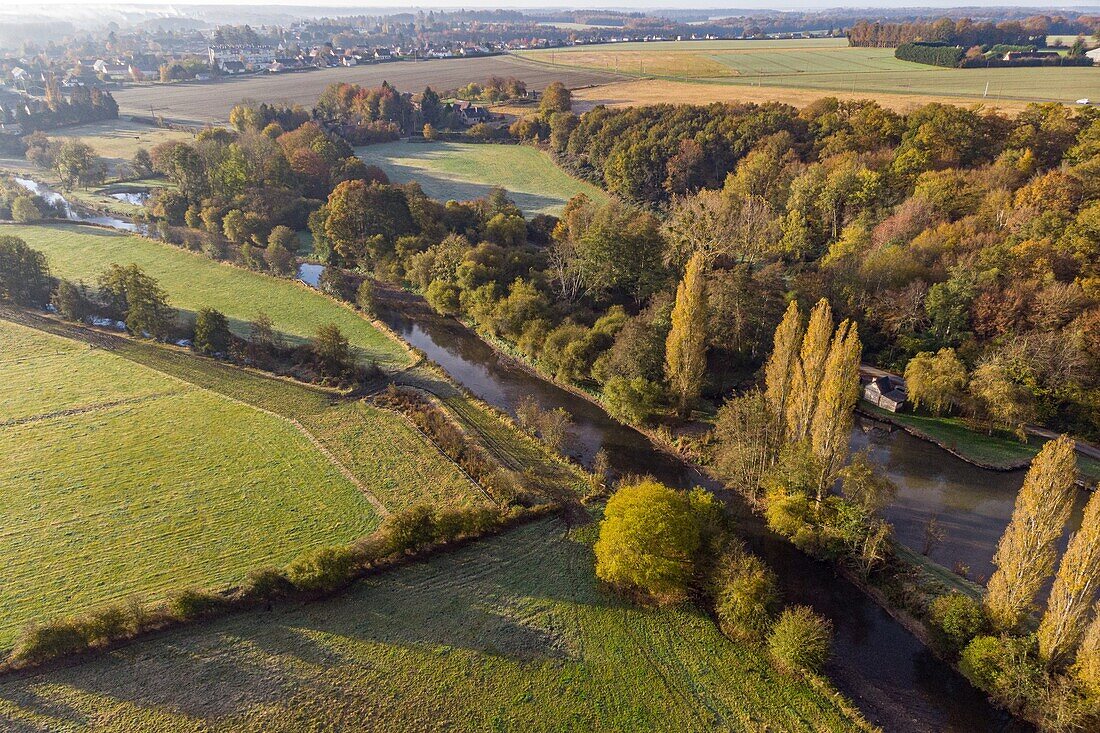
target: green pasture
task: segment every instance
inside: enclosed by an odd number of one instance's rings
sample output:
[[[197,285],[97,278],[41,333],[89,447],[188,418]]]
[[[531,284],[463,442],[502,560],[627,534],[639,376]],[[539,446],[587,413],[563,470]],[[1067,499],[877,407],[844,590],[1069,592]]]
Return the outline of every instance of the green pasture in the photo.
[[[417,181],[429,197],[445,201],[450,200],[462,201],[485,197],[493,186],[503,186],[525,214],[560,214],[566,202],[575,195],[582,193],[597,201],[607,201],[606,194],[593,185],[573,178],[557,167],[547,154],[531,146],[442,142],[425,143],[395,142],[356,148],[357,155],[367,163],[379,166],[396,182]]]

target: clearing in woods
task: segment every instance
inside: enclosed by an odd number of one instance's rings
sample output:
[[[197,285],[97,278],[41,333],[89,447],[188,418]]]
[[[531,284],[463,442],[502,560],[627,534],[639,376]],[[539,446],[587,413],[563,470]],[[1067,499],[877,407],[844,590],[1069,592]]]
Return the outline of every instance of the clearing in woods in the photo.
[[[216,308],[226,315],[234,332],[248,336],[248,322],[262,311],[272,318],[276,328],[294,341],[302,341],[312,336],[318,326],[329,322],[338,325],[361,359],[374,361],[385,367],[403,367],[412,360],[405,347],[352,309],[339,304],[295,281],[276,278],[216,262],[203,256],[138,236],[78,224],[53,224],[49,225],[0,225],[0,234],[21,237],[31,247],[46,253],[53,275],[90,284],[110,265],[136,263],[161,284],[174,307],[192,312],[204,307]]]
[[[176,350],[94,332],[26,314],[3,312],[37,328],[0,319],[0,455],[0,486],[4,486],[4,510],[0,515],[0,567],[5,568],[0,594],[0,648],[7,647],[26,622],[77,613],[137,594],[147,597],[188,586],[221,586],[241,581],[250,569],[287,563],[304,550],[353,540],[377,528],[381,513],[401,509],[419,501],[454,506],[479,501],[479,490],[400,416],[317,389],[240,370]]]
[[[639,77],[657,77],[661,80],[684,80],[704,84],[812,90],[820,96],[835,93],[862,96],[886,94],[908,96],[913,102],[928,101],[932,98],[979,101],[995,105],[1005,102],[1051,101],[1071,103],[1082,97],[1100,98],[1100,69],[1089,67],[1057,67],[950,69],[898,60],[891,49],[848,47],[845,39],[808,39],[784,41],[727,41],[618,44],[520,52],[521,57],[553,66],[607,71]],[[725,94],[703,88],[692,94],[692,101],[701,101],[709,96],[725,101]],[[587,90],[582,96],[599,101],[602,89]],[[667,96],[664,101],[679,101],[677,95]]]
[[[0,682],[0,726],[26,731],[87,731],[109,725],[115,731],[282,731],[358,729],[368,720],[371,731],[606,730],[712,731],[716,730],[851,731],[860,729],[823,687],[776,673],[761,650],[727,640],[706,615],[691,609],[645,609],[619,601],[598,586],[591,567],[596,524],[571,529],[552,517],[365,580],[337,598],[303,606],[277,606],[273,612],[240,614],[160,635],[78,665]]]
[[[419,143],[394,142],[356,148],[357,155],[367,163],[381,167],[394,182],[417,181],[429,197],[443,201],[451,200],[462,201],[485,197],[493,186],[503,186],[525,215],[542,214],[559,215],[570,197],[583,193],[599,203],[607,201],[607,194],[591,184],[573,178],[556,166],[547,153],[530,146],[444,142]]]

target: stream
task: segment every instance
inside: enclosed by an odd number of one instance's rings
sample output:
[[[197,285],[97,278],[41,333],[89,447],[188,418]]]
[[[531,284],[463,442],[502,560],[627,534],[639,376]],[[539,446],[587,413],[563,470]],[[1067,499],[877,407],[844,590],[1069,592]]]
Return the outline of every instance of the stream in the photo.
[[[995,708],[961,676],[935,658],[924,645],[857,588],[838,575],[829,564],[814,561],[769,531],[736,495],[731,501],[741,536],[777,572],[785,601],[810,605],[832,621],[835,632],[834,655],[825,670],[835,686],[852,699],[872,722],[890,731],[973,733],[979,731],[1023,731],[1031,729]],[[611,419],[595,404],[536,377],[502,356],[459,323],[434,315],[418,297],[399,296],[383,304],[379,316],[401,337],[424,353],[479,398],[513,415],[519,399],[532,394],[544,408],[563,407],[574,418],[567,452],[588,466],[598,449],[606,450],[615,473],[647,474],[676,487],[703,485],[716,490],[721,488],[677,458],[655,449],[644,435]],[[853,441],[880,441],[871,447],[877,458],[909,447],[901,433],[876,436],[859,431]],[[920,522],[913,510],[904,508],[905,491],[898,497],[903,509],[894,519],[911,514],[911,522]],[[993,491],[1003,491],[1010,508],[1015,492],[1009,482]],[[1008,482],[1021,480],[1017,475],[996,475]],[[886,460],[891,474],[900,469]],[[946,464],[938,455],[932,463]]]
[[[71,204],[63,195],[34,180],[20,177],[12,177],[16,183],[41,198],[48,203],[59,208],[67,219],[78,222],[104,226],[132,233],[144,233],[144,227],[131,221],[116,217],[91,213],[87,213]]]

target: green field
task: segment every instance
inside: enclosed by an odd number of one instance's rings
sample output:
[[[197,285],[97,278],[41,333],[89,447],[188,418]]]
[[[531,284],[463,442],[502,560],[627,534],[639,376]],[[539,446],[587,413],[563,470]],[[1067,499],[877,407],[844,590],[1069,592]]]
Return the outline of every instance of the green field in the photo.
[[[125,264],[135,263],[160,282],[175,307],[192,312],[204,307],[213,307],[225,313],[236,333],[247,336],[249,320],[261,311],[267,313],[280,331],[297,341],[310,337],[319,325],[330,322],[339,326],[362,358],[374,360],[385,366],[398,367],[408,364],[411,358],[399,342],[376,328],[365,318],[294,281],[276,278],[215,262],[202,256],[144,238],[89,226],[59,224],[28,226],[1,226],[0,235],[20,236],[32,247],[46,253],[53,274],[75,281],[82,280],[91,283],[112,263]]]
[[[647,610],[624,604],[598,588],[593,575],[591,548],[595,525],[569,531],[559,519],[548,519],[367,580],[336,599],[299,607],[278,607],[270,613],[246,613],[165,634],[75,666],[0,682],[0,727],[24,732],[137,731],[425,731],[845,731],[857,729],[834,702],[805,682],[778,675],[759,651],[726,640],[707,616],[691,610]]]
[[[441,200],[470,200],[486,196],[492,186],[503,186],[525,214],[559,214],[567,201],[580,192],[601,203],[607,200],[606,194],[593,185],[573,178],[557,167],[547,154],[531,146],[442,142],[430,143],[395,142],[356,148],[357,155],[369,164],[379,165],[395,182],[417,181],[429,197]]]
[[[843,39],[808,39],[785,41],[733,41],[611,44],[520,52],[524,59],[566,67],[609,70],[624,74],[711,83],[802,89],[863,94],[898,94],[939,97],[962,97],[986,101],[1009,100],[1073,102],[1081,97],[1100,98],[1100,68],[1036,68],[948,69],[897,60],[892,49],[850,48]]]
[[[425,500],[441,506],[480,502],[478,490],[400,416],[357,402],[333,402],[332,393],[243,371],[178,351],[42,321],[53,329],[85,340],[69,339],[0,319],[0,451],[8,458],[0,464],[3,510],[0,514],[0,567],[6,568],[0,590],[0,648],[29,620],[74,613],[135,594],[150,595],[191,585],[218,586],[240,581],[252,568],[284,564],[305,549],[357,539],[377,527],[382,510],[397,510]]]

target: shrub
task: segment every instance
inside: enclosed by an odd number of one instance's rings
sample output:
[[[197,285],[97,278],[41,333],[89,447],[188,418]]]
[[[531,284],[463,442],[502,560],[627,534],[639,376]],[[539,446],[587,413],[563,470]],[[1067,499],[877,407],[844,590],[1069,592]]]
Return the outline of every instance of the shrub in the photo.
[[[285,596],[294,590],[294,586],[284,572],[274,568],[260,568],[250,572],[242,587],[242,593],[244,597],[258,600],[263,599],[267,600]]]
[[[195,350],[205,354],[223,353],[228,349],[230,341],[230,332],[227,318],[221,312],[211,308],[202,308],[197,313],[194,330],[193,346]]]
[[[769,652],[779,668],[788,672],[804,670],[817,673],[829,658],[832,638],[832,623],[815,613],[811,608],[804,606],[795,606],[784,611],[773,627],[768,639]]]
[[[205,591],[194,589],[185,589],[170,596],[168,602],[168,611],[170,615],[178,620],[185,621],[201,618],[211,614],[222,608],[224,604],[224,600],[221,596]]]
[[[127,610],[120,606],[108,606],[92,612],[83,620],[82,624],[85,637],[89,645],[102,644],[124,637],[131,629],[131,620]]]
[[[609,413],[615,418],[631,424],[643,424],[649,421],[658,407],[661,396],[660,386],[641,377],[629,378],[619,376],[615,376],[608,380],[603,389],[603,397]]]
[[[29,196],[20,196],[15,199],[11,207],[11,214],[12,218],[15,222],[24,223],[35,222],[41,219],[42,215],[33,198]]]
[[[762,560],[740,548],[735,548],[725,555],[714,576],[715,609],[721,628],[729,635],[745,641],[763,640],[769,629],[779,600],[775,575]]]
[[[952,593],[936,598],[932,603],[929,610],[930,620],[949,648],[954,653],[958,653],[976,636],[986,629],[987,621],[983,608],[979,602],[960,593]]]
[[[63,619],[41,624],[33,624],[25,629],[19,638],[11,655],[12,662],[20,663],[38,663],[62,656],[82,652],[88,648],[88,640],[80,623],[72,619]]]
[[[685,495],[648,478],[638,483],[621,487],[608,501],[595,546],[596,574],[600,579],[613,585],[636,589],[659,601],[675,601],[684,598],[694,571],[694,559],[700,544],[700,530],[690,503]]]
[[[322,547],[305,553],[294,560],[286,569],[286,577],[295,588],[307,592],[327,592],[338,588],[350,581],[354,570],[363,558],[357,550],[348,546]]]
[[[425,291],[425,298],[435,311],[442,315],[456,315],[461,311],[460,300],[460,290],[456,285],[442,280],[433,280]]]
[[[431,507],[424,505],[418,505],[396,514],[387,519],[384,529],[390,540],[392,551],[398,553],[414,551],[430,544],[436,540],[437,534],[434,512]]]
[[[984,690],[995,699],[1012,709],[1017,710],[1029,700],[1035,700],[1044,687],[1046,682],[1042,667],[1037,660],[1034,637],[1005,636],[976,636],[966,647],[960,656],[959,667],[963,674],[976,686]]]

